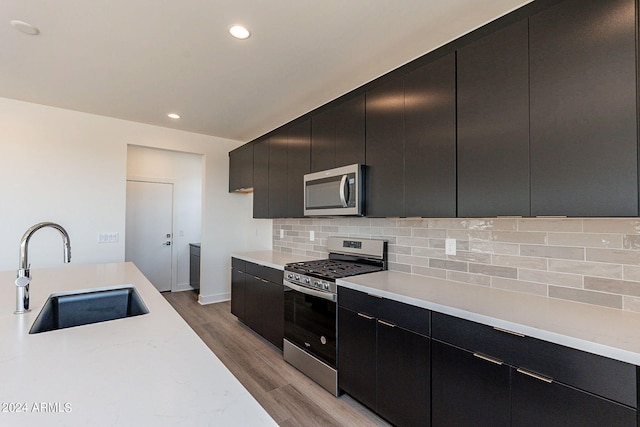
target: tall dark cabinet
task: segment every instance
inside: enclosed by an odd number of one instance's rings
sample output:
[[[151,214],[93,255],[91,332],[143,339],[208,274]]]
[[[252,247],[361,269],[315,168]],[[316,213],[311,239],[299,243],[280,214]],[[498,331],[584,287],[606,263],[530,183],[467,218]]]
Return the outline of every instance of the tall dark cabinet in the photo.
[[[529,102],[528,21],[524,19],[489,35],[462,48],[457,52],[457,97],[458,139],[457,143],[458,181],[458,217],[472,217],[506,215],[530,216],[529,189]]]
[[[270,136],[269,141],[269,160],[268,185],[269,189],[268,193],[269,205],[268,209],[269,213],[269,218],[275,218],[286,217],[288,212],[287,206],[288,198],[287,192],[288,188],[288,179],[287,175],[288,159],[288,135],[284,132],[280,131]]]
[[[365,164],[365,98],[363,94],[354,98],[345,100],[338,104],[330,106],[312,117],[311,156],[311,172],[315,172],[358,163]]]
[[[638,216],[638,185],[636,39],[635,0],[565,0],[530,17],[531,163],[531,215],[604,216]]]
[[[294,124],[287,132],[288,141],[287,150],[287,200],[286,217],[295,218],[303,218],[304,196],[303,179],[304,175],[310,172],[310,142],[311,120],[307,120]]]
[[[254,190],[253,195],[253,218],[269,218],[269,138],[265,138],[257,141],[253,145],[253,171],[254,181],[253,186]]]
[[[366,198],[366,212],[368,217],[395,217],[404,216],[404,80],[399,77],[366,92],[366,131],[367,141],[366,145],[367,179],[365,194]]]
[[[245,144],[229,153],[229,192],[241,191],[245,191],[253,187],[253,144]]]
[[[409,217],[419,216],[430,217],[456,217],[456,105],[455,54],[451,53],[405,75],[404,90],[404,216]]]

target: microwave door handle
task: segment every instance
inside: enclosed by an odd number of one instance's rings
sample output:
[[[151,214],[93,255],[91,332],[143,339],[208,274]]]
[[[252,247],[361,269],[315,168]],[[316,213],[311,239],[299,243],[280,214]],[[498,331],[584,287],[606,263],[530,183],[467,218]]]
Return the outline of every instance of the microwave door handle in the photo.
[[[348,175],[346,174],[342,176],[342,177],[340,185],[340,199],[344,208],[348,207],[346,186],[348,177]]]

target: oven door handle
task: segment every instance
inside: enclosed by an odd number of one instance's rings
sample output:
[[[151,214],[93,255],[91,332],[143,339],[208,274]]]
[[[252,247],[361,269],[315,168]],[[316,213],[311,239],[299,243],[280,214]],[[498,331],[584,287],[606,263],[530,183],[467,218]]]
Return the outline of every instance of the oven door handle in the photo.
[[[301,286],[290,282],[284,279],[283,285],[301,293],[317,297],[334,302],[338,301],[337,300],[337,295],[333,293],[319,291]]]

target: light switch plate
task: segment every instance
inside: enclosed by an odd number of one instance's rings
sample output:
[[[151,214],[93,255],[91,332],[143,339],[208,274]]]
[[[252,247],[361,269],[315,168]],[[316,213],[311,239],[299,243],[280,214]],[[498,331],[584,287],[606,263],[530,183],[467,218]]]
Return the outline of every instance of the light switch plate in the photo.
[[[280,229],[280,239],[283,239],[284,237],[284,229]]]
[[[446,238],[445,241],[445,254],[447,255],[451,255],[455,256],[457,251],[456,248],[456,239],[450,238]]]
[[[315,241],[315,233],[312,229],[309,233],[309,237],[310,241]]]

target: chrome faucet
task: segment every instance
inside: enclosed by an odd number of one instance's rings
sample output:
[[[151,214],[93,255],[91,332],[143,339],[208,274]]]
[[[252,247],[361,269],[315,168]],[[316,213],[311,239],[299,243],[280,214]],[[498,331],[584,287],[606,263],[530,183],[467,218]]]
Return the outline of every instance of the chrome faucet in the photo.
[[[64,263],[70,262],[71,256],[70,240],[67,231],[61,226],[52,222],[43,222],[34,225],[25,232],[21,240],[20,247],[20,263],[15,282],[16,286],[16,309],[14,314],[23,314],[29,311],[29,284],[31,280],[28,259],[28,248],[29,240],[36,231],[42,228],[49,227],[56,229],[61,233],[63,239],[64,249]]]

